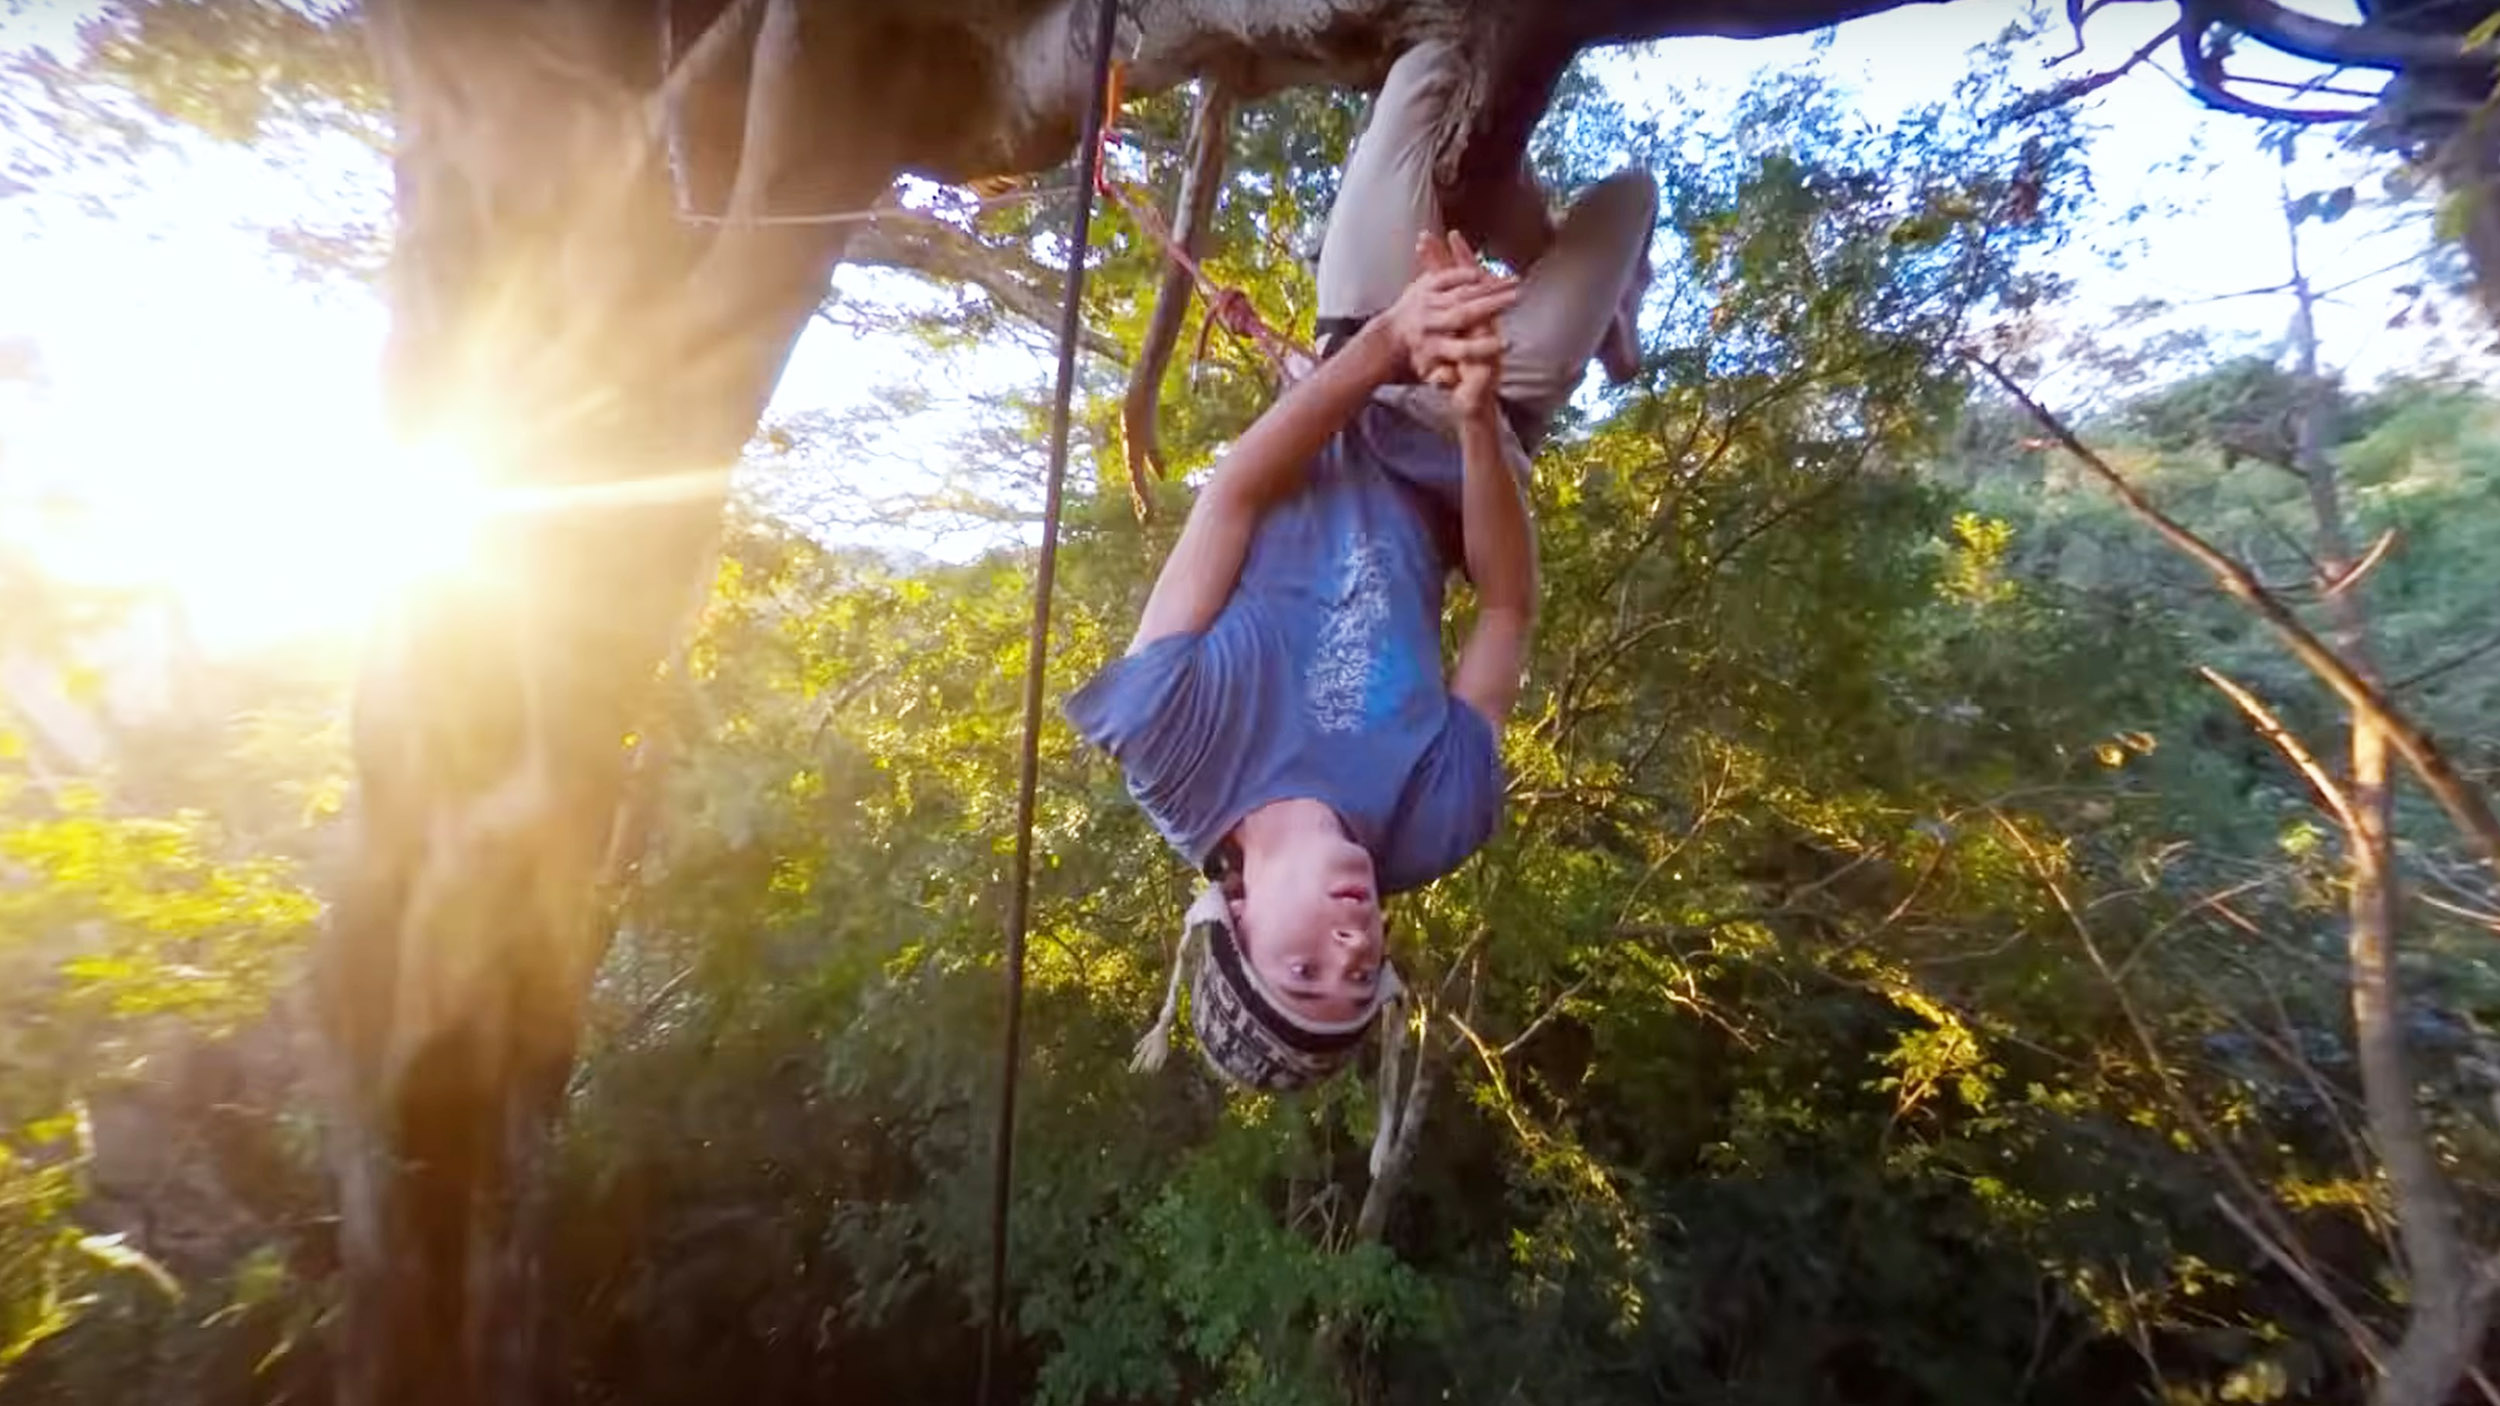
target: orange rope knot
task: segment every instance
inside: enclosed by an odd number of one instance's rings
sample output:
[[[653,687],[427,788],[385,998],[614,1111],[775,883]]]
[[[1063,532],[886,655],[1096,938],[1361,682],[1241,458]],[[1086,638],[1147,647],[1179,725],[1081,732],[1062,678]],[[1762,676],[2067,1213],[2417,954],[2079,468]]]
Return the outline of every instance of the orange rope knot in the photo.
[[[1317,361],[1310,352],[1266,323],[1245,290],[1219,283],[1174,240],[1169,226],[1149,199],[1112,176],[1109,147],[1122,140],[1115,127],[1123,94],[1125,62],[1114,60],[1105,84],[1106,119],[1097,135],[1095,182],[1100,191],[1128,214],[1139,230],[1171,263],[1187,273],[1208,305],[1208,315],[1198,340],[1197,357],[1203,360],[1212,328],[1218,325],[1255,345],[1284,380],[1295,380]]]

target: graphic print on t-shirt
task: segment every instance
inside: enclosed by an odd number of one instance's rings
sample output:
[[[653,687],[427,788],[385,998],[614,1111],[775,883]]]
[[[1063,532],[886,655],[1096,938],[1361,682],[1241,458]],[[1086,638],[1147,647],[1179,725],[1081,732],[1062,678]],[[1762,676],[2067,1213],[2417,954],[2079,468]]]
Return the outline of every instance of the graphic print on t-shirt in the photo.
[[[1067,714],[1083,736],[1119,761],[1130,793],[1189,866],[1201,868],[1248,811],[1281,797],[1314,798],[1335,809],[1350,835],[1373,853],[1382,892],[1412,890],[1453,869],[1492,834],[1502,781],[1492,728],[1480,714],[1449,699],[1442,661],[1444,584],[1458,544],[1425,511],[1454,507],[1458,473],[1446,442],[1375,402],[1315,462],[1306,491],[1262,519],[1232,598],[1202,632],[1170,634],[1112,662],[1067,701]]]
[[[1356,531],[1348,541],[1338,587],[1326,607],[1308,668],[1306,696],[1312,722],[1323,733],[1349,733],[1362,727],[1377,689],[1382,633],[1389,616],[1389,580],[1385,549],[1368,532]]]

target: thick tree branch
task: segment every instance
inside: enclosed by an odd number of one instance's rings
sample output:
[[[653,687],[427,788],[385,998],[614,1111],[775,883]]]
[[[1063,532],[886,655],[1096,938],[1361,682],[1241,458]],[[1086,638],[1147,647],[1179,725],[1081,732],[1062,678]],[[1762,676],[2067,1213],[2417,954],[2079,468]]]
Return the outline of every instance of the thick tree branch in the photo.
[[[2470,50],[2454,38],[2400,28],[2390,24],[2344,24],[2291,10],[2271,0],[2190,0],[2186,7],[2193,25],[2224,24],[2241,31],[2269,47],[2314,62],[2336,66],[2392,70],[2418,66],[2472,66],[2489,62],[2489,50]]]
[[[1158,478],[1166,472],[1158,428],[1161,386],[1184,327],[1196,286],[1188,270],[1168,257],[1163,262],[1152,310],[1136,361],[1132,364],[1122,412],[1127,465],[1134,511],[1142,522],[1150,511],[1144,473],[1149,465]],[[1194,259],[1201,257],[1225,173],[1232,101],[1219,79],[1204,79],[1192,118],[1184,173],[1176,196],[1170,236],[1176,248]]]
[[[2255,102],[2229,91],[2233,77],[2224,66],[2221,54],[2207,43],[2208,37],[2225,22],[2211,17],[2193,20],[2176,30],[2181,57],[2193,93],[2201,101],[2219,110],[2262,120],[2314,124],[2356,121],[2368,115],[2367,108],[2344,109],[2290,108]]]
[[[644,105],[644,127],[651,139],[657,141],[678,118],[690,89],[717,73],[751,25],[762,0],[730,0],[690,48],[669,67],[661,83]]]

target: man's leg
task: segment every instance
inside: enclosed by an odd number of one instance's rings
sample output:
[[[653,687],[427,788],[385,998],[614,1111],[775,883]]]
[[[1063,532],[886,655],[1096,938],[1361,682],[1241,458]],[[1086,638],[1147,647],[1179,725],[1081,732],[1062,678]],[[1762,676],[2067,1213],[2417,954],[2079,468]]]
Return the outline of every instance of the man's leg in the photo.
[[[1324,339],[1335,320],[1368,318],[1391,305],[1415,275],[1414,246],[1419,233],[1441,234],[1443,226],[1434,181],[1435,158],[1446,136],[1451,105],[1462,77],[1457,49],[1446,41],[1428,40],[1409,49],[1394,63],[1351,154],[1325,233],[1317,270],[1317,309]]]
[[[1502,320],[1505,348],[1501,393],[1504,400],[1541,419],[1552,414],[1572,393],[1613,325],[1638,298],[1639,278],[1656,220],[1658,197],[1654,181],[1645,171],[1626,170],[1589,189],[1568,211],[1549,248],[1524,276],[1520,298]]]

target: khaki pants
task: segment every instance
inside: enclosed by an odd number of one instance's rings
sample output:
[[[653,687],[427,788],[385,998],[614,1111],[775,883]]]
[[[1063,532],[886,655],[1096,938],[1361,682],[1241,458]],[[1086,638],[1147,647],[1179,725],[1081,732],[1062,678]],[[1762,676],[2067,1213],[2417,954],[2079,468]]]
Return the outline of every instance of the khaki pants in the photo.
[[[1395,62],[1352,154],[1326,229],[1317,272],[1318,315],[1323,320],[1369,318],[1391,305],[1416,274],[1414,244],[1419,231],[1440,235],[1444,228],[1436,192],[1435,161],[1453,123],[1452,103],[1462,79],[1459,53],[1445,41],[1432,40],[1411,48]],[[1520,298],[1500,321],[1506,350],[1500,392],[1505,401],[1541,422],[1561,406],[1578,385],[1632,281],[1655,224],[1658,195],[1646,171],[1627,170],[1592,187],[1567,211],[1549,247],[1523,275]]]

